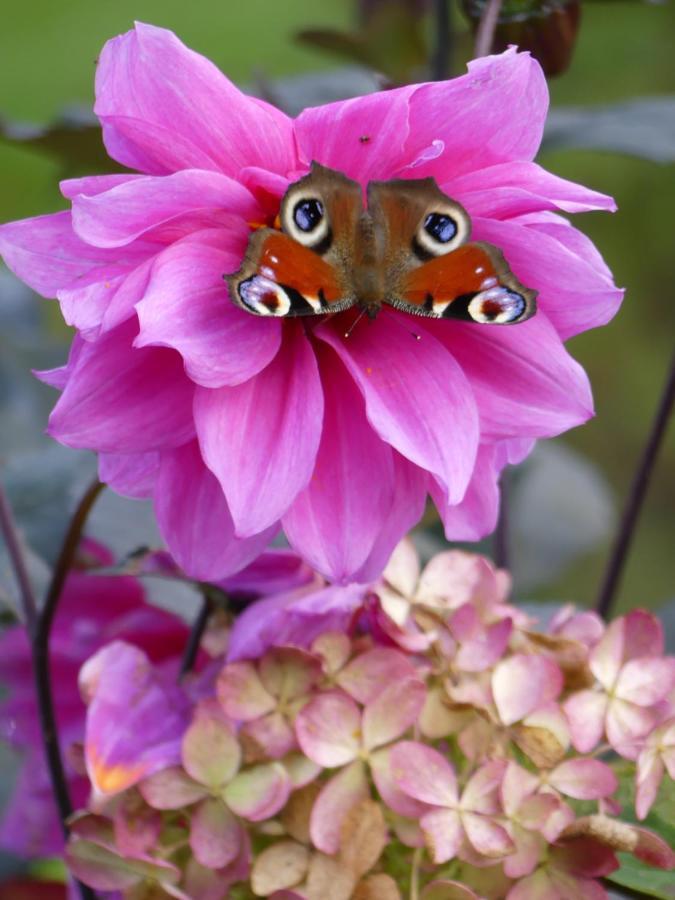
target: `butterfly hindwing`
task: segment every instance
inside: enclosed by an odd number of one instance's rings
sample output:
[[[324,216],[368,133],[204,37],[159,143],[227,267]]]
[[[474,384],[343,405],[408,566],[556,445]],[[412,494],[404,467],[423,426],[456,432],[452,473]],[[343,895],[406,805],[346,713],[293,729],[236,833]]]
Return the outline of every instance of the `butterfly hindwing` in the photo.
[[[489,244],[474,242],[461,245],[447,254],[435,257],[407,271],[398,282],[392,294],[385,299],[390,305],[409,313],[436,318],[456,318],[488,324],[511,324],[524,321],[536,312],[536,292],[525,288],[512,273],[499,250]]]
[[[338,271],[318,254],[284,234],[271,228],[262,228],[252,235],[243,265],[237,273],[226,277],[235,303],[248,311],[258,315],[277,316],[303,316],[334,312],[347,308],[354,303],[354,298],[345,294],[345,287],[340,282]]]

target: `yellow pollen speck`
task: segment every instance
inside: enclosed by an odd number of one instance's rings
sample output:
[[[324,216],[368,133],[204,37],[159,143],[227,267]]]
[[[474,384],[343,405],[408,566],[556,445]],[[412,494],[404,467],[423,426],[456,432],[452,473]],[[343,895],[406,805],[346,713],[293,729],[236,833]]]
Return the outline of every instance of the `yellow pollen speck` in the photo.
[[[109,289],[111,286],[110,282],[106,282],[108,281],[104,282],[104,287],[107,289]]]
[[[372,369],[371,367],[367,367],[366,370],[365,369],[367,375],[371,375],[373,370]]]

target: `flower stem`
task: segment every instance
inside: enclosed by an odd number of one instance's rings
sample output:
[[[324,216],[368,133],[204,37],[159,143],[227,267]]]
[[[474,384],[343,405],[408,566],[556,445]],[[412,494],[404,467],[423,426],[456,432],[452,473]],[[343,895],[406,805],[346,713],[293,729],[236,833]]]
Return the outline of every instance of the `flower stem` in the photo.
[[[448,0],[434,0],[434,37],[430,62],[431,79],[438,81],[448,78],[452,67],[451,65],[453,46],[453,35],[451,15],[451,6]]]
[[[500,502],[498,519],[496,528],[493,535],[493,555],[495,565],[500,568],[508,568],[509,562],[509,538],[508,517],[509,495],[509,481],[506,469],[501,474],[499,487],[500,493]]]
[[[422,851],[422,847],[417,847],[414,852],[411,867],[411,876],[409,900],[419,900],[419,868]]]
[[[488,55],[492,47],[496,28],[503,1],[504,0],[487,0],[477,31],[474,49],[474,55],[476,58]]]
[[[0,529],[7,547],[8,553],[19,589],[19,593],[24,622],[29,633],[33,632],[37,618],[37,606],[21,547],[17,528],[7,496],[0,483]]]
[[[179,679],[181,679],[193,669],[197,656],[203,635],[213,610],[213,602],[208,590],[204,589],[202,593],[202,603],[197,616],[192,626],[182,659],[179,674]]]
[[[596,611],[604,618],[608,617],[614,603],[641,508],[643,504],[661,444],[665,435],[668,422],[675,399],[675,355],[674,355],[664,389],[649,436],[634,476],[618,530],[605,572],[596,607]]]

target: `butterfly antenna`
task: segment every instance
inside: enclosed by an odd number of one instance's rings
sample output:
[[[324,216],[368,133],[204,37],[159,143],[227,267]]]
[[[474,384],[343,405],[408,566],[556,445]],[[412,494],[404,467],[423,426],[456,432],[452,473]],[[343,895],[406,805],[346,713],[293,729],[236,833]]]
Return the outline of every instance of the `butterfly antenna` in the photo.
[[[361,311],[349,328],[344,334],[344,338],[348,338],[358,323],[363,317],[366,311],[367,310],[363,309]]]

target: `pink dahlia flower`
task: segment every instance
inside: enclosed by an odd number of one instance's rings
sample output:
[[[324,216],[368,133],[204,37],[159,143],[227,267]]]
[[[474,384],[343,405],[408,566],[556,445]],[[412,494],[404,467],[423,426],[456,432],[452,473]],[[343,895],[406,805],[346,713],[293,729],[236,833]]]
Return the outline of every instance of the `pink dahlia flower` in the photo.
[[[493,529],[498,511],[497,477],[505,464],[522,459],[534,439],[559,434],[593,414],[586,374],[563,348],[563,339],[610,320],[622,298],[596,248],[560,214],[614,208],[611,198],[554,176],[535,163],[549,100],[542,70],[530,56],[512,51],[471,62],[468,74],[447,82],[415,85],[303,111],[294,121],[261,100],[244,95],[209,61],[188,49],[169,31],[142,24],[105,45],[98,64],[95,107],[110,157],[139,173],[79,178],[61,184],[72,209],[1,227],[0,251],[11,268],[40,294],[59,299],[65,320],[77,329],[67,365],[42,377],[63,392],[50,418],[49,432],[58,442],[99,452],[101,478],[123,495],[153,498],[160,527],[177,562],[193,577],[216,581],[246,565],[282,525],[292,546],[317,569],[334,580],[366,582],[379,575],[394,546],[422,514],[427,494],[432,495],[451,539],[475,539]],[[366,185],[371,180],[430,177],[469,211],[475,238],[500,246],[519,280],[539,292],[537,316],[510,329],[452,321],[414,320],[418,341],[411,340],[409,317],[389,308],[344,336],[355,315],[347,311],[326,321],[255,318],[232,304],[222,275],[239,269],[253,223],[273,223],[286,187],[306,173],[313,159]]]

